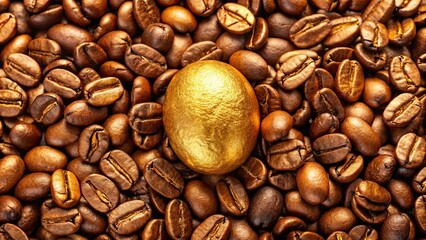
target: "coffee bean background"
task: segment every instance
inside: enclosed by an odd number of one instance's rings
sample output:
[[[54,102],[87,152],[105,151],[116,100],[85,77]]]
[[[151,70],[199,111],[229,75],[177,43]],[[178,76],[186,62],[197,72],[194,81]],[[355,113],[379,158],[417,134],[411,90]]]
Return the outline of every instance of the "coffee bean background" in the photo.
[[[35,239],[103,240],[116,239],[162,239],[303,240],[308,239],[355,240],[396,239],[401,240],[426,239],[426,0],[420,0],[146,0],[26,0],[20,1],[0,0],[0,239],[16,240]],[[227,62],[240,71],[250,82],[257,96],[262,120],[258,143],[248,160],[235,171],[225,175],[203,175],[189,169],[176,156],[163,129],[162,106],[167,86],[178,70],[191,63],[208,59]]]

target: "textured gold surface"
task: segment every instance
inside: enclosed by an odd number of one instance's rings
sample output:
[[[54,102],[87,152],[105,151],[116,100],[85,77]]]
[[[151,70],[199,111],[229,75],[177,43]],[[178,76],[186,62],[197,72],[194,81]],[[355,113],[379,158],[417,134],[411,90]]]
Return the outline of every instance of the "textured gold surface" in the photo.
[[[168,86],[163,107],[163,117],[165,130],[170,140],[171,145],[176,154],[187,166],[196,171],[206,174],[221,174],[229,172],[237,168],[247,159],[255,145],[259,131],[260,119],[258,103],[254,92],[249,83],[241,73],[230,65],[222,62],[209,60],[192,63],[177,73]]]

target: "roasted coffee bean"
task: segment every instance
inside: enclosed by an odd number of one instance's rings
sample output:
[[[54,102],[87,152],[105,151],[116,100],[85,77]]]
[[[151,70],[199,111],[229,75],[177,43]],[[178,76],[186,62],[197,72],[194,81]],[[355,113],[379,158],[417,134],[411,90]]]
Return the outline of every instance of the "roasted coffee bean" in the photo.
[[[334,88],[334,79],[332,75],[326,70],[321,68],[316,68],[314,72],[309,79],[305,82],[304,89],[304,93],[306,97],[309,101],[312,99],[314,94],[319,90],[323,88],[335,89]]]
[[[22,206],[19,200],[12,196],[8,195],[1,195],[0,198],[0,223],[14,222],[18,220],[21,216],[22,210]]]
[[[45,77],[43,83],[46,92],[50,92],[55,93],[64,99],[69,100],[76,99],[82,92],[82,84],[80,79],[73,73],[67,70],[57,68],[59,69],[54,69],[49,72]]]
[[[350,230],[356,223],[356,217],[350,208],[343,207],[336,207],[324,212],[319,221],[319,227],[321,232],[327,236],[331,234],[336,231],[342,231],[346,232]]]
[[[117,17],[115,14],[111,13],[106,13],[100,20],[97,26],[94,30],[93,35],[94,40],[97,40],[104,35],[109,32],[114,30],[116,28],[117,22]]]
[[[393,58],[390,64],[389,74],[391,83],[393,84],[396,89],[402,92],[407,92],[411,93],[416,92],[419,87],[421,80],[420,73],[415,63],[409,57],[402,55]]]
[[[364,10],[361,16],[364,21],[375,21],[384,23],[391,17],[392,13],[395,9],[395,1],[389,0],[381,1],[383,0],[374,0],[369,2],[367,6]]]
[[[388,84],[382,80],[378,78],[371,78],[369,77],[365,79],[365,81],[363,93],[363,99],[365,103],[369,106],[373,108],[381,108],[387,105],[391,99],[391,90]]]
[[[172,27],[174,31],[181,33],[190,33],[194,31],[197,26],[197,21],[192,13],[187,9],[181,6],[169,6],[162,11],[161,16],[161,21],[166,24],[167,24]]]
[[[98,122],[102,121],[107,118],[108,114],[108,108],[104,107],[94,107],[90,105],[84,100],[78,100],[73,102],[66,107],[64,111],[64,117],[66,121],[72,125],[79,126],[87,126],[92,124]]]
[[[318,138],[314,141],[312,146],[314,155],[320,163],[327,164],[331,164],[339,162],[343,160],[347,155],[351,151],[352,147],[351,143],[348,138],[344,134],[336,133],[327,134],[322,136]]]
[[[273,169],[278,170],[295,170],[301,166],[305,161],[307,157],[307,153],[305,145],[302,141],[295,139],[288,139],[277,143],[271,146],[268,150],[266,158],[268,163]]]
[[[364,176],[366,180],[370,180],[378,183],[381,184],[387,183],[390,179],[396,168],[396,161],[393,156],[385,155],[378,155],[378,156],[371,160],[368,164],[365,171]]]
[[[193,41],[190,35],[188,34],[175,34],[172,46],[170,47],[169,52],[165,55],[167,62],[167,66],[170,68],[177,68],[181,66],[181,61],[182,55],[188,47],[192,45]]]
[[[139,103],[147,102],[151,101],[152,91],[151,85],[148,80],[145,77],[139,76],[133,80],[132,91],[130,95],[130,99],[132,106]]]
[[[403,209],[412,209],[415,200],[414,193],[411,187],[410,188],[410,184],[398,179],[391,179],[388,184],[387,188],[390,193],[392,197],[393,202],[399,207]]]
[[[303,1],[291,0],[289,1],[277,1],[277,3],[280,9],[285,13],[291,15],[300,15],[308,5],[308,1],[302,0]]]
[[[425,195],[421,195],[416,199],[414,207],[414,220],[416,221],[417,225],[419,228],[420,232],[425,233],[426,231],[426,223],[425,219],[426,213],[426,197]]]
[[[260,17],[257,17],[255,21],[255,25],[254,25],[250,35],[247,36],[245,40],[245,45],[246,49],[248,49],[254,51],[259,49],[264,46],[268,38],[269,34],[269,29],[268,22],[264,19]]]
[[[39,64],[35,60],[28,56],[24,54],[20,53],[11,53],[6,59],[3,65],[3,69],[5,70],[7,76],[14,81],[23,86],[28,87],[32,87],[38,84],[41,77],[41,70]]]
[[[73,49],[79,44],[83,42],[88,42],[92,41],[93,37],[88,31],[84,29],[71,24],[64,24],[57,24],[49,28],[47,34],[48,38],[58,42],[61,47],[64,51],[68,53],[72,53]]]
[[[179,172],[168,162],[164,159],[160,158],[157,158],[152,160],[145,165],[144,172],[144,176],[147,182],[150,186],[152,188],[163,196],[172,199],[178,197],[183,191],[184,183],[182,178]]]
[[[128,124],[128,119],[127,115],[123,114],[113,114],[107,118],[103,124],[104,129],[107,131],[110,136],[111,144],[113,146],[120,146],[124,144],[130,138],[130,134],[129,132],[130,128]]]
[[[341,132],[347,136],[351,142],[355,150],[366,156],[372,156],[376,155],[381,145],[380,139],[377,133],[373,131],[373,130],[369,124],[363,120],[357,117],[346,117],[341,126]],[[358,129],[360,131],[354,131],[354,129]]]
[[[251,224],[255,227],[264,229],[272,227],[275,222],[277,221],[284,202],[282,194],[274,188],[265,186],[259,189],[255,194],[251,200],[248,212],[248,219]]]
[[[193,230],[192,223],[192,218],[190,210],[187,204],[183,201],[179,199],[172,199],[167,205],[165,212],[165,224],[168,235],[173,239],[189,239],[191,235]]]
[[[52,173],[58,169],[62,169],[65,168],[68,162],[67,157],[63,152],[54,148],[47,146],[38,146],[33,148],[27,152],[24,158],[26,169],[31,172],[43,172]]]
[[[274,142],[288,135],[293,125],[293,119],[290,114],[284,111],[278,110],[269,114],[262,120],[261,125],[261,132],[262,136],[266,141],[270,142]]]
[[[108,5],[106,0],[100,0],[94,1],[82,0],[82,9],[87,16],[91,18],[99,18],[103,16],[107,10]]]
[[[193,37],[194,42],[209,41],[216,41],[218,38],[222,33],[223,29],[219,22],[217,16],[213,14],[208,17],[201,19],[193,33]],[[190,1],[187,1],[188,6]],[[198,1],[194,1],[192,2],[196,2]]]
[[[195,216],[202,220],[206,219],[209,216],[217,213],[218,207],[218,203],[217,198],[214,190],[206,183],[198,180],[194,180],[187,183],[184,189],[183,195],[185,199]]]
[[[6,59],[10,54],[15,53],[24,53],[26,52],[28,48],[28,44],[32,39],[31,35],[26,34],[22,34],[17,36],[12,39],[6,44],[4,46],[0,53],[0,58],[1,62],[5,63]],[[2,77],[7,77],[5,76],[4,76]]]
[[[75,174],[79,181],[81,181],[86,177],[91,174],[96,173],[100,173],[100,171],[97,165],[93,165],[86,162],[79,158],[76,158],[69,162],[68,166],[67,164],[67,169]]]
[[[18,226],[23,231],[28,234],[32,233],[35,228],[35,226],[38,222],[40,218],[41,214],[40,213],[40,207],[39,205],[34,203],[29,203],[31,204],[26,204],[22,206],[22,211],[20,219],[16,222],[16,226]]]
[[[417,135],[413,133],[407,133],[400,138],[396,147],[395,151],[396,155],[396,159],[397,159],[399,164],[405,168],[417,168],[423,164],[426,153],[426,142],[424,138]]]
[[[140,103],[133,106],[130,110],[128,114],[129,123],[132,129],[140,133],[145,134],[152,134],[160,130],[163,124],[162,115],[162,107],[160,104],[152,102],[148,102],[144,103]]]
[[[286,216],[281,218],[280,218],[275,225],[273,229],[273,233],[278,236],[286,236],[290,231],[299,230],[305,230],[307,227],[306,223],[301,219],[297,217],[291,216]]]
[[[152,86],[152,91],[155,95],[159,96],[158,95],[166,94],[165,93],[169,84],[174,76],[178,71],[177,69],[168,69],[155,80]],[[147,97],[149,96],[145,96],[143,97]]]
[[[214,0],[204,1],[200,2],[195,0],[188,0],[187,3],[189,10],[193,13],[198,16],[206,17],[211,15],[214,11],[218,3],[218,1]]]
[[[126,31],[129,35],[133,37],[135,36],[138,29],[138,26],[134,18],[133,13],[133,4],[131,1],[127,1],[123,3],[125,4],[121,4],[117,12],[117,28],[121,30]]]
[[[27,151],[34,147],[35,147],[39,144],[41,140],[42,134],[40,130],[36,125],[29,123],[17,123],[10,129],[9,136],[10,143],[17,147],[18,149],[22,150]]]
[[[106,177],[102,175],[98,174],[91,174],[81,181],[81,192],[89,204],[95,209],[100,212],[105,213],[109,212],[116,207],[119,203],[119,198],[120,196],[119,191],[112,181]]]
[[[377,231],[374,229],[365,225],[357,225],[350,230],[348,234],[354,240],[377,240],[379,239],[379,235]]]
[[[160,13],[159,9],[156,4],[156,2],[152,0],[144,1],[138,0],[134,0],[133,3],[133,15],[137,23],[142,30],[146,28],[151,24],[160,22]]]
[[[257,98],[259,103],[261,117],[264,117],[270,113],[274,111],[282,109],[281,108],[281,98],[277,90],[270,85],[266,84],[258,84],[254,89]]]
[[[129,47],[128,47],[125,53],[125,63],[130,69],[138,74],[148,78],[155,78],[162,74],[167,68],[166,61],[165,57],[155,49],[148,46],[144,44],[135,44]]]
[[[155,23],[148,25],[144,30],[141,37],[141,43],[149,46],[155,49],[160,52],[167,52],[171,47],[173,43],[174,35],[173,29],[169,25],[162,23]],[[160,41],[158,40],[161,39]]]
[[[268,67],[266,62],[261,56],[256,53],[246,50],[239,50],[231,55],[229,60],[229,64],[230,64],[238,70],[250,81],[259,81],[263,80],[267,77],[268,71]]]
[[[387,29],[385,25],[379,22],[368,21],[364,21],[361,25],[360,34],[362,41],[364,47],[372,51],[378,51],[382,50],[385,46],[387,46],[389,41]]]
[[[324,54],[322,62],[322,67],[326,70],[332,74],[336,74],[338,68],[341,62],[348,59],[350,60],[354,59],[354,49],[347,47],[337,47],[329,50]],[[330,89],[334,89],[334,86],[333,88]]]
[[[289,31],[292,24],[297,21],[297,19],[281,12],[275,12],[268,16],[267,20],[269,29],[269,36],[272,37],[277,37],[285,39],[289,39],[290,33]],[[274,2],[275,5],[275,1],[270,1]]]
[[[252,190],[258,188],[263,185],[266,181],[267,177],[267,168],[263,162],[259,159],[254,157],[249,157],[247,161],[236,170],[237,175],[241,179],[243,184],[247,190]]]
[[[364,180],[358,184],[353,197],[352,202],[352,208],[355,214],[362,220],[368,223],[373,223],[377,224],[383,222],[385,219],[386,215],[381,214],[389,205],[391,200],[391,196],[389,192],[383,187],[372,181]]]
[[[161,131],[156,132],[158,133],[150,134],[142,134],[135,131],[132,131],[132,139],[134,144],[139,148],[143,150],[149,150],[154,148],[159,145],[163,137],[163,132]]]
[[[345,161],[340,163],[340,164],[333,166],[332,165],[329,169],[329,173],[331,177],[332,178],[336,181],[342,183],[349,183],[356,179],[361,172],[362,172],[364,165],[364,161],[362,156],[360,155],[356,155],[352,153],[349,153],[346,157]]]
[[[258,235],[255,230],[251,227],[247,221],[243,219],[241,220],[239,219],[229,218],[232,227],[231,228],[230,234],[228,238],[229,239],[233,240],[238,239],[258,239]]]
[[[100,79],[102,77],[92,68],[87,67],[80,70],[77,75],[81,79],[83,86],[84,86],[89,83],[96,80]]]
[[[22,229],[15,225],[10,223],[6,223],[0,226],[0,237],[6,239],[16,240],[20,239],[24,240],[28,240],[28,238],[24,231]]]
[[[249,207],[249,199],[244,187],[236,178],[231,177],[227,177],[220,180],[216,185],[216,191],[220,202],[223,208],[225,208],[227,212],[234,214],[232,215],[240,216],[244,215],[248,211]]]
[[[31,105],[30,110],[31,115],[36,122],[42,123],[45,125],[50,125],[58,121],[63,115],[64,108],[64,104],[60,96],[54,93],[43,93],[35,98]]]
[[[191,237],[191,240],[212,239],[225,240],[226,238],[227,240],[231,230],[231,224],[228,218],[220,214],[214,214],[216,215],[212,215],[201,223],[197,228],[195,228]]]
[[[51,70],[56,69],[60,69],[69,71],[75,74],[77,73],[77,69],[73,62],[69,60],[65,59],[58,59],[47,65],[43,70],[43,75],[47,75]]]
[[[114,77],[106,77],[108,78],[103,78],[93,81],[89,83],[84,86],[84,97],[88,103],[94,106],[99,107],[106,106],[110,105],[118,100],[122,96],[124,89],[119,79]]]
[[[318,205],[327,199],[329,192],[329,186],[328,177],[326,172],[324,168],[319,163],[313,162],[306,162],[302,167],[297,170],[296,177],[296,182],[301,195],[303,199],[307,202],[312,205]]]
[[[139,177],[139,174],[137,166],[133,159],[127,154],[120,150],[115,150],[108,152],[104,155],[100,161],[99,166],[101,171],[112,180],[113,180],[116,184],[121,190],[127,190],[133,186],[136,182]]]
[[[412,224],[411,219],[405,214],[390,214],[383,223],[383,224],[380,231],[380,237],[383,239],[391,239],[397,236],[401,238],[403,238],[408,239],[410,234],[410,224]]]
[[[75,64],[81,68],[88,67],[96,68],[98,67],[103,63],[108,60],[107,55],[103,49],[97,44],[93,42],[82,42],[74,48],[73,53],[74,60]]]
[[[14,196],[20,200],[25,201],[33,201],[41,199],[46,197],[50,192],[50,187],[51,176],[46,173],[37,172],[35,173],[31,173],[22,178],[18,183],[15,188],[14,192]]]
[[[418,99],[415,95],[408,93],[401,93],[391,100],[390,102],[386,107],[383,112],[383,119],[385,124],[389,127],[403,127],[407,125],[419,114],[420,110],[420,103]]]
[[[88,234],[100,234],[102,233],[106,230],[107,226],[107,220],[105,215],[104,214],[97,211],[90,206],[84,198],[81,198],[80,202],[77,206],[78,211],[79,211],[83,218],[83,222],[81,225],[80,231],[83,233]]]
[[[288,214],[298,217],[308,222],[313,222],[317,221],[320,217],[321,213],[320,206],[316,206],[308,204],[301,196],[299,192],[297,191],[291,191],[287,193],[286,194],[284,198],[284,206]]]
[[[388,35],[389,37],[389,42],[395,45],[402,46],[406,45],[413,40],[416,34],[416,28],[414,20],[411,18],[405,18],[400,20],[398,19],[390,19],[387,24]],[[412,1],[410,2],[414,2],[416,1]]]
[[[14,188],[14,187],[23,176],[23,175],[25,168],[25,164],[23,160],[17,155],[8,155],[10,156],[5,156],[0,159],[0,175],[3,179],[0,183],[0,194],[4,194],[8,192],[12,189]]]
[[[330,89],[328,88],[323,88],[319,90],[318,90],[313,96],[311,104],[314,111],[317,115],[324,113],[329,113],[337,117],[339,121],[343,121],[343,120],[345,116],[344,110],[341,102],[337,95]]]
[[[153,219],[149,220],[140,236],[141,236],[142,239],[151,239],[166,240],[167,238],[167,234],[165,225],[165,221],[162,219]]]
[[[20,156],[20,154],[16,148],[12,145],[8,143],[0,143],[0,156],[3,157],[10,155],[15,155]]]
[[[42,215],[41,222],[43,227],[50,232],[55,235],[59,236],[63,236],[72,234],[78,231],[82,223],[83,219],[80,213],[77,209],[74,208],[70,209],[54,208]]]
[[[50,186],[52,198],[57,205],[62,208],[70,208],[74,206],[79,202],[81,195],[79,182],[75,174],[70,171],[66,170],[58,169],[52,174],[51,179]]]
[[[341,47],[349,45],[352,42],[358,37],[360,31],[360,27],[361,23],[360,19],[355,16],[347,16],[333,19],[330,22],[331,26],[331,30],[327,38],[323,42],[324,45],[328,47]],[[315,1],[318,2],[332,2],[337,6],[338,1]]]
[[[122,61],[122,60],[125,55],[127,48],[131,47],[132,41],[132,40],[128,33],[125,32],[120,30],[114,30],[116,31],[111,31],[104,34],[97,42],[97,44],[103,48],[103,49],[107,54],[110,59],[115,60]]]
[[[136,231],[145,225],[151,217],[152,213],[152,210],[148,204],[140,200],[133,200],[121,204],[118,206],[108,214],[108,221],[110,229],[114,231],[119,234],[125,235],[130,234]]]
[[[374,52],[367,49],[361,44],[363,43],[360,43],[355,46],[354,53],[356,58],[364,68],[371,70],[378,70],[382,69],[385,65],[387,61],[387,55],[385,51]]]
[[[82,27],[86,26],[90,23],[90,19],[85,16],[82,9],[80,4],[77,3],[77,1],[71,0],[64,0],[63,3],[64,12],[67,18],[72,22]]]
[[[244,34],[252,30],[254,26],[256,21],[255,17],[251,11],[247,8],[241,5],[234,3],[227,3],[223,5],[217,12],[217,16],[221,25],[225,29],[231,33],[236,34]]]
[[[11,12],[0,13],[0,29],[2,33],[1,37],[0,38],[0,44],[3,44],[7,42],[12,38],[13,38],[17,31],[17,19]]]
[[[15,117],[23,113],[27,105],[27,95],[25,91],[15,82],[7,78],[0,77],[0,117]]]
[[[32,27],[39,29],[47,29],[60,22],[63,18],[63,6],[58,4],[51,4],[48,8],[41,12],[30,16],[28,22]]]
[[[190,46],[183,52],[181,62],[182,67],[184,67],[190,64],[191,63],[198,61],[207,60],[220,60],[222,57],[222,51],[221,49],[217,47],[216,43],[215,43],[211,41],[205,41],[201,42],[195,43]]]
[[[78,144],[78,150],[80,158],[90,163],[94,163],[98,162],[107,151],[110,145],[110,137],[108,133],[102,126],[98,125],[92,125],[85,128],[81,133],[79,137]]]
[[[309,77],[311,77],[314,72],[315,68],[315,63],[313,59],[306,55],[300,54],[301,55],[290,56],[286,59],[280,58],[280,62],[283,63],[277,71],[276,80],[279,86],[286,90],[293,90],[304,83]]]
[[[335,86],[336,94],[340,96],[344,100],[348,102],[355,102],[360,98],[363,91],[364,85],[364,77],[363,70],[359,62],[355,60],[350,60],[346,59],[340,63],[336,73],[335,82]]]
[[[23,3],[27,10],[32,13],[36,13],[41,11],[48,7],[48,6],[50,2],[49,0],[35,1],[35,2],[28,0],[24,0]]]
[[[424,167],[419,171],[417,172],[412,181],[412,186],[415,192],[420,194],[424,194],[426,191],[426,182],[425,184],[426,178],[426,168]]]
[[[286,191],[295,190],[297,187],[296,183],[295,172],[285,172],[281,171],[269,170],[268,175],[268,182],[273,186],[281,190]]]
[[[321,63],[321,56],[316,53],[315,51],[302,49],[303,50],[294,50],[281,54],[276,62],[275,67],[276,70],[280,69],[285,62],[294,57],[301,55],[306,55],[306,56],[314,61],[315,66],[319,66]]]
[[[319,114],[316,118],[315,117],[310,125],[309,135],[310,134],[312,140],[316,139],[324,135],[334,133],[338,131],[340,127],[340,125],[339,121],[336,116],[333,115],[329,113],[321,113],[323,114]]]
[[[309,16],[302,18],[293,24],[290,29],[290,39],[297,47],[302,48],[308,48],[316,45],[325,39],[330,32],[332,28],[330,21],[325,15],[321,14],[314,14]],[[311,37],[311,36],[315,35],[315,38]]]

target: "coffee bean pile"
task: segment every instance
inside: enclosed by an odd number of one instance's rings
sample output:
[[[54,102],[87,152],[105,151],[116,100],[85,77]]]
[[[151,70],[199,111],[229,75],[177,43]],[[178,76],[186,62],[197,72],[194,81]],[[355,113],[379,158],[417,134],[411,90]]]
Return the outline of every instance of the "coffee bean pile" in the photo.
[[[20,1],[0,0],[0,239],[14,240],[37,239],[101,240],[114,239],[256,239],[329,240],[426,239],[426,146],[425,135],[426,88],[426,0],[420,0],[204,0],[26,0]],[[260,107],[261,127],[257,146],[244,164],[231,173],[219,176],[193,172],[178,159],[163,128],[162,107],[167,86],[178,71],[189,64],[207,59],[227,62],[241,72],[253,86]]]

